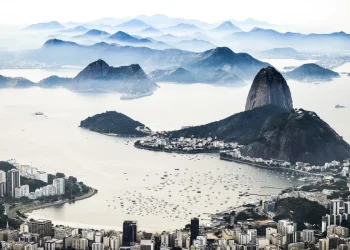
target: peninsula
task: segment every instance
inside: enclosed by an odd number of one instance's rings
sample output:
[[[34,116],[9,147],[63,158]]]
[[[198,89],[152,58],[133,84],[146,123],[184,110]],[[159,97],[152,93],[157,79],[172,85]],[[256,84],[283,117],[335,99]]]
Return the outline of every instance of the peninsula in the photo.
[[[301,109],[293,109],[293,103],[289,88],[282,75],[271,66],[261,69],[254,80],[247,99],[246,111],[233,115],[225,119],[200,126],[191,127],[169,132],[164,137],[143,139],[135,143],[135,146],[140,147],[144,144],[149,149],[153,144],[153,148],[177,148],[177,145],[190,140],[201,140],[210,138],[217,143],[235,143],[241,146],[226,154],[234,158],[255,161],[254,159],[261,159],[261,161],[269,161],[273,159],[280,164],[287,162],[291,165],[301,162],[317,165],[322,165],[328,162],[345,160],[350,158],[350,145],[314,112]],[[196,148],[199,146],[193,143],[192,148]]]
[[[21,165],[12,160],[10,161],[0,161],[0,174],[6,177],[6,182],[0,183],[6,186],[5,192],[1,194],[0,203],[5,203],[9,207],[7,214],[15,224],[18,217],[23,217],[25,213],[30,212],[34,210],[66,203],[70,203],[90,197],[97,193],[97,190],[86,185],[72,176],[66,177],[64,173],[49,174],[34,167],[26,165]]]

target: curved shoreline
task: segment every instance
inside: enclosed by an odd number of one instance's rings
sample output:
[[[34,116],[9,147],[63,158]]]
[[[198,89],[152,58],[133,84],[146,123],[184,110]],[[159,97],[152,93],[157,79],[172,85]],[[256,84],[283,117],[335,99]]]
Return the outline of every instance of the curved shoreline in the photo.
[[[284,167],[275,167],[263,165],[256,163],[248,162],[239,160],[232,157],[230,157],[220,156],[220,160],[229,161],[252,166],[259,168],[267,169],[271,170],[280,171],[291,171],[303,174],[310,175],[318,176],[322,176],[322,174],[309,172],[304,171],[300,170],[292,169]]]
[[[215,153],[219,153],[220,151],[219,149],[215,149],[197,150],[186,151],[182,150],[177,150],[161,148],[157,148],[148,146],[144,146],[139,144],[139,140],[134,143],[134,147],[140,149],[152,151],[169,153],[182,154],[201,154],[208,153],[206,154]]]
[[[69,199],[64,199],[66,200],[55,201],[57,202],[52,202],[41,204],[30,204],[17,206],[13,207],[15,208],[9,209],[8,217],[13,218],[17,215],[16,212],[18,211],[23,214],[26,214],[32,212],[32,211],[41,209],[53,206],[60,205],[67,203],[71,202],[70,201]],[[74,202],[76,201],[83,200],[89,198],[93,196],[99,192],[95,189],[91,188],[89,188],[89,192],[75,198]]]

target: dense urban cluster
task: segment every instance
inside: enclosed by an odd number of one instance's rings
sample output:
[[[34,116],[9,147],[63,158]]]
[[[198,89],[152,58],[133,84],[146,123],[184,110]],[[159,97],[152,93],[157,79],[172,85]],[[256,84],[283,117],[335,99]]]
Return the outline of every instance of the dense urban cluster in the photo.
[[[29,199],[35,199],[46,196],[62,195],[65,194],[65,178],[55,178],[52,183],[53,184],[48,184],[48,175],[45,171],[40,171],[36,168],[26,165],[20,165],[14,162],[9,163],[16,167],[7,171],[0,170],[0,196],[2,197],[6,196],[18,199],[22,197],[26,197]],[[44,183],[47,183],[47,185],[36,189],[32,192],[30,192],[30,186],[27,184],[21,185],[21,178],[22,176],[29,179],[38,180]]]
[[[222,160],[240,161],[245,163],[263,166],[270,167],[276,167],[287,168],[290,170],[309,173],[323,173],[323,174],[327,172],[332,173],[340,173],[344,176],[349,176],[350,159],[347,159],[342,162],[337,161],[333,161],[328,163],[326,163],[322,166],[317,166],[302,162],[297,162],[293,164],[287,161],[272,159],[267,160],[262,158],[256,158],[248,156],[243,156],[239,148],[231,150],[226,150],[221,152],[220,155]]]
[[[321,250],[348,250],[350,246],[349,230],[350,226],[350,200],[339,198],[334,199],[324,190],[303,191],[314,187],[313,185],[322,187],[325,185],[334,192],[342,191],[349,195],[350,190],[345,178],[331,178],[327,175],[321,182],[307,186],[294,187],[278,195],[267,197],[259,202],[246,204],[234,211],[226,211],[211,215],[213,224],[200,223],[200,218],[193,218],[185,228],[171,232],[149,233],[139,230],[137,221],[124,221],[122,231],[112,230],[101,230],[76,228],[59,225],[54,226],[51,221],[26,219],[18,229],[10,229],[8,224],[6,228],[0,231],[0,242],[2,249],[19,250],[48,250],[61,249],[94,250],[176,250],[184,249],[197,250],[275,250],[279,249],[292,250],[310,249]],[[309,206],[298,209],[299,204]],[[281,205],[283,210],[288,213],[281,212]]]
[[[175,152],[189,153],[208,152],[218,152],[221,150],[235,149],[241,146],[236,143],[226,143],[223,141],[216,138],[209,137],[205,138],[186,138],[182,137],[178,138],[169,138],[166,133],[157,133],[143,138],[134,145],[137,146],[152,150],[168,151]]]

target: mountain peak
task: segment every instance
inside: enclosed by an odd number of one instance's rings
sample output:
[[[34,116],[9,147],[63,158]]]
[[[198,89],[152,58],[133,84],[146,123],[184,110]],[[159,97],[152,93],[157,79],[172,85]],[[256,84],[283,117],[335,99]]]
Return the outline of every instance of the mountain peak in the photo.
[[[267,105],[274,105],[289,111],[293,110],[293,105],[291,93],[288,85],[286,81],[281,74],[274,67],[269,66],[260,70],[255,77],[247,98],[246,106],[246,110],[250,110],[259,107]]]
[[[217,31],[228,31],[232,32],[237,31],[241,31],[241,29],[236,26],[230,21],[227,21],[223,22],[223,23],[214,29]]]
[[[121,27],[134,27],[136,26],[149,27],[149,25],[142,21],[138,19],[132,19],[130,20],[125,22],[119,25],[116,26]]]
[[[208,55],[213,56],[226,56],[235,54],[230,48],[226,47],[216,47],[216,48],[206,51]]]
[[[107,73],[109,69],[109,65],[104,61],[100,59],[96,61],[91,63],[78,74],[74,79],[75,81],[80,82],[88,80],[93,80],[100,77],[106,76]]]
[[[23,29],[27,30],[42,30],[59,29],[63,29],[66,27],[56,21],[52,21],[45,23],[41,23],[33,24]]]
[[[93,36],[97,36],[106,35],[104,36],[110,35],[109,33],[102,30],[94,29],[93,29],[89,30],[89,31],[84,34],[86,35]]]
[[[62,46],[66,45],[71,46],[79,46],[78,44],[73,42],[60,40],[61,39],[51,39],[47,40],[44,44],[43,47],[58,46]]]

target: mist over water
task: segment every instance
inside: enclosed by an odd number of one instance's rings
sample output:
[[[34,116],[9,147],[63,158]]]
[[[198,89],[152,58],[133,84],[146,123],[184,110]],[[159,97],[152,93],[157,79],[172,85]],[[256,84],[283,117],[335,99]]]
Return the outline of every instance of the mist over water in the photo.
[[[0,160],[16,159],[20,164],[29,164],[51,173],[60,172],[74,176],[88,185],[98,189],[98,194],[89,199],[70,204],[38,210],[29,215],[35,218],[45,218],[65,224],[120,228],[124,219],[134,219],[139,221],[140,227],[155,230],[182,228],[194,216],[201,215],[202,220],[208,217],[205,213],[214,213],[235,205],[260,199],[254,195],[238,198],[240,193],[250,188],[249,193],[266,195],[279,193],[281,189],[291,185],[289,180],[275,173],[260,170],[253,167],[219,160],[219,156],[209,154],[196,156],[178,155],[140,150],[133,147],[134,140],[110,137],[88,131],[78,127],[80,121],[92,115],[110,110],[121,112],[141,122],[155,130],[167,130],[178,129],[183,126],[198,125],[222,119],[235,113],[243,111],[251,82],[243,88],[230,88],[199,84],[188,85],[160,83],[160,88],[151,96],[130,101],[120,101],[120,94],[114,93],[93,94],[71,92],[63,88],[51,89],[32,88],[26,89],[0,89],[0,129],[5,132],[0,135]],[[350,78],[342,74],[340,78],[328,83],[314,84],[289,81],[295,107],[314,111],[350,143],[350,133],[348,126],[350,119]],[[62,72],[30,71],[6,71],[14,76],[27,77],[32,80],[41,79],[53,73],[62,76]],[[279,69],[298,63],[306,63],[287,60],[275,60],[269,62]],[[336,71],[350,71],[350,65],[345,65]],[[48,117],[34,116],[33,112],[42,112]],[[334,109],[335,104],[345,105],[346,109]],[[167,201],[167,208],[159,207]],[[125,206],[121,208],[119,196]],[[132,205],[131,200],[135,200],[138,205]],[[179,212],[172,212],[177,205]],[[67,71],[67,77],[74,72]],[[165,179],[160,178],[167,175]]]

